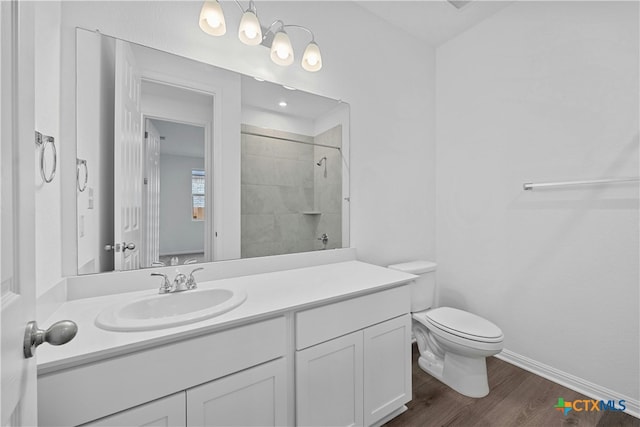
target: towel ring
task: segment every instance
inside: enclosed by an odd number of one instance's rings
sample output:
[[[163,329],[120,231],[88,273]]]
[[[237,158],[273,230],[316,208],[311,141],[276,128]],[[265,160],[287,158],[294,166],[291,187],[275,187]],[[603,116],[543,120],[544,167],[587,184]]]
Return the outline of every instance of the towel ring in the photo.
[[[54,179],[57,167],[57,149],[56,149],[54,137],[41,134],[40,132],[36,131],[36,145],[40,150],[40,172],[42,178],[45,183],[51,183]],[[51,145],[51,149],[53,156],[53,166],[49,174],[46,173],[46,168],[45,153],[47,145]]]
[[[77,159],[76,163],[77,165],[76,175],[77,187],[79,191],[80,192],[84,192],[86,189],[88,181],[88,172],[87,161],[83,159]],[[81,165],[84,169],[84,177],[83,182],[81,185],[80,180],[80,171]]]

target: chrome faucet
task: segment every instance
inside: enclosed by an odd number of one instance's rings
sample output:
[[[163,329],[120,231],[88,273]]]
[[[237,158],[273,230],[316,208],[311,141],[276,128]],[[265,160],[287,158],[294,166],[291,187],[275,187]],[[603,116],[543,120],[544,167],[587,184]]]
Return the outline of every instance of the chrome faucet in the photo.
[[[151,273],[150,276],[158,276],[163,278],[162,282],[159,289],[159,294],[174,293],[195,289],[197,288],[197,284],[193,275],[195,272],[205,269],[201,267],[193,270],[191,272],[188,276],[176,270],[176,275],[172,283],[170,282],[167,275],[162,273]]]
[[[172,292],[172,286],[166,274],[158,273],[151,273],[151,276],[158,276],[163,277],[163,281],[159,289],[159,294],[163,294]]]
[[[329,238],[327,234],[325,233],[324,233],[316,240],[320,240],[321,241],[323,245],[323,249],[326,249],[327,243],[328,245]]]
[[[173,282],[173,292],[180,292],[188,290],[187,286],[186,285],[187,281],[187,277],[185,274],[181,273],[177,270],[176,271],[176,275]]]
[[[187,290],[197,289],[197,284],[195,279],[193,275],[196,272],[205,269],[202,267],[195,269],[191,271],[187,280],[186,285]]]

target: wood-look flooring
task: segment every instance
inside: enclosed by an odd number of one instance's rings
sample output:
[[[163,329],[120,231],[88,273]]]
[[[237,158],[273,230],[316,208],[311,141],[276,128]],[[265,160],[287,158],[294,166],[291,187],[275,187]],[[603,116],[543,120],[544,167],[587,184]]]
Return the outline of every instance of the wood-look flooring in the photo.
[[[408,410],[385,425],[391,427],[489,426],[494,427],[520,426],[543,427],[551,426],[630,427],[640,427],[640,420],[625,413],[609,411],[589,412],[570,411],[566,416],[553,408],[559,398],[569,401],[589,398],[529,372],[493,357],[487,359],[490,392],[488,396],[478,399],[468,398],[454,391],[421,370],[417,364],[418,352],[414,344],[413,349],[413,400],[407,404]]]

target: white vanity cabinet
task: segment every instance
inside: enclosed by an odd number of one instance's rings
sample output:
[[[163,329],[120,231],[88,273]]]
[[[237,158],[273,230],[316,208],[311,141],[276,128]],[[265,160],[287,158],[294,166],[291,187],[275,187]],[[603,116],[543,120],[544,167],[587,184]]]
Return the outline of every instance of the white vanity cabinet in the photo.
[[[113,427],[117,426],[128,427],[158,426],[175,427],[252,426],[261,427],[285,425],[287,416],[285,361],[281,358],[186,390],[118,413],[83,425],[85,427]]]
[[[95,316],[103,309],[94,299],[76,300],[55,312],[57,317],[75,319],[79,322],[79,336],[65,347],[66,355],[58,359],[43,359],[38,368],[38,421],[43,426],[236,426],[371,426],[380,424],[403,411],[411,396],[410,309],[411,295],[409,283],[414,276],[354,261],[238,278],[249,296],[245,303],[226,317],[171,329],[125,333],[101,330],[94,326]],[[223,285],[233,287],[235,278]]]
[[[186,418],[185,393],[181,392],[118,413],[83,425],[83,427],[105,427],[128,426],[132,427],[137,426],[141,427],[148,426],[185,427]],[[42,420],[39,424],[43,425]]]
[[[249,425],[253,422],[262,426],[286,424],[287,410],[287,394],[286,351],[287,324],[284,316],[270,319],[91,363],[38,376],[38,412],[39,424],[45,426],[71,426],[84,424],[100,426],[177,425]],[[174,410],[174,406],[186,407],[186,417],[182,417]],[[254,404],[258,411],[255,419],[247,418],[248,413],[253,411]]]
[[[410,335],[411,320],[409,314],[410,294],[407,285],[392,289],[296,313],[296,410],[297,424],[307,426],[367,426],[374,425],[402,408],[411,398],[411,368]]]

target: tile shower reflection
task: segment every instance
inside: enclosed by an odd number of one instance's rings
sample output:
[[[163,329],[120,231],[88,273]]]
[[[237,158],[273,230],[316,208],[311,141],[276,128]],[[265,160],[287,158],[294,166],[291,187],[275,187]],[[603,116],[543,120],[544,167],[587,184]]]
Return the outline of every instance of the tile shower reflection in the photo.
[[[242,152],[241,201],[241,254],[242,258],[340,248],[342,244],[342,164],[341,149],[342,127],[338,125],[312,136],[282,131],[269,130],[244,124],[242,128],[241,148]],[[324,242],[322,235],[328,236],[328,241]]]

